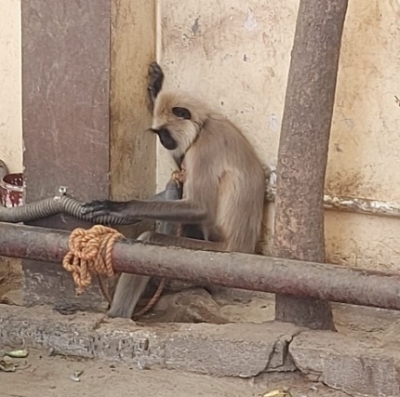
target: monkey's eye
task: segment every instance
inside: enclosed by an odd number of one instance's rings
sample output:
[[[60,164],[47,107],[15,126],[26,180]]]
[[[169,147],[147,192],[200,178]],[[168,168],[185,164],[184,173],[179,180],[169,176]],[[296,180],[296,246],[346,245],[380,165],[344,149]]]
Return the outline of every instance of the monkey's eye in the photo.
[[[175,107],[172,109],[172,113],[177,117],[189,120],[191,119],[191,114],[189,110],[185,108],[179,107]]]

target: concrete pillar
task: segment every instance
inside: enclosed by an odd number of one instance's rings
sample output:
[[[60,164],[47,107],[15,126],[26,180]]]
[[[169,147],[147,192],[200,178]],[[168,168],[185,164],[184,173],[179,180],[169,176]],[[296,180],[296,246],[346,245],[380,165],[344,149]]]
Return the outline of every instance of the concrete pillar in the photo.
[[[31,202],[53,195],[60,185],[66,186],[70,195],[83,201],[99,198],[111,198],[121,200],[147,197],[155,192],[155,137],[146,132],[151,118],[147,103],[146,78],[148,64],[155,59],[155,4],[150,0],[51,0],[22,0],[22,73],[24,164],[24,174],[26,182],[26,202]],[[24,260],[24,300],[27,305],[42,304],[74,306],[84,310],[104,309],[105,302],[95,281],[84,296],[76,297],[71,276],[60,266]],[[35,225],[72,230],[76,227],[89,225],[66,216],[57,216],[35,222]],[[123,232],[133,237],[139,233],[138,228],[124,228]]]

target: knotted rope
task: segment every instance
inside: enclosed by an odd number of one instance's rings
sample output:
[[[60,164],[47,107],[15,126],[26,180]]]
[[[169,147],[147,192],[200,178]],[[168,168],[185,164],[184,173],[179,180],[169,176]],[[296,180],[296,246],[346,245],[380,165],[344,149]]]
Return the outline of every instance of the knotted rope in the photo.
[[[115,243],[118,239],[123,238],[123,235],[114,229],[99,225],[94,225],[91,229],[87,230],[80,228],[75,229],[71,234],[69,238],[69,251],[65,256],[63,260],[63,267],[71,273],[76,286],[76,291],[78,295],[82,294],[91,283],[92,279],[91,273],[95,273],[99,280],[100,287],[107,301],[111,304],[111,299],[100,278],[101,274],[108,277],[113,277],[115,273],[112,266],[112,251]]]
[[[80,228],[75,229],[71,234],[69,238],[69,251],[65,256],[63,260],[63,267],[71,273],[76,286],[76,291],[78,295],[82,294],[91,283],[92,279],[92,273],[97,275],[100,288],[107,302],[111,305],[112,300],[102,281],[101,276],[111,277],[116,276],[112,264],[112,253],[115,242],[124,237],[121,233],[114,229],[100,225],[95,225],[91,229],[87,230]],[[162,279],[155,294],[150,300],[145,307],[135,314],[136,317],[143,315],[152,308],[161,295],[165,283]]]

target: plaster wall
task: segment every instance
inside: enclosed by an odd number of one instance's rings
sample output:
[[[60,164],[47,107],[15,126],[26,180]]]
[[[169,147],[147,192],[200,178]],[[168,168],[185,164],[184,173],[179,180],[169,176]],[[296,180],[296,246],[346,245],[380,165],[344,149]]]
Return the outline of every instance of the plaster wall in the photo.
[[[22,142],[22,119],[21,96],[21,7],[20,0],[1,0],[0,5],[0,97],[0,159],[4,160],[8,166],[11,172],[22,172],[22,155],[23,151]]]
[[[289,64],[299,0],[277,1],[204,0],[198,1],[159,0],[159,59],[167,74],[167,84],[196,94],[209,104],[226,115],[241,128],[256,149],[262,161],[274,167],[277,160],[277,153]],[[396,0],[349,1],[342,47],[326,183],[327,193],[389,201],[400,204],[400,174],[397,170],[400,164],[400,85],[400,29],[398,23],[400,16],[400,2]],[[400,270],[398,255],[400,251],[400,220],[326,211],[326,240],[328,261],[379,269],[386,268]],[[173,165],[164,151],[159,146],[158,159],[158,189],[162,187],[169,176]],[[272,231],[269,216],[265,248],[267,253]]]
[[[240,1],[236,0],[206,0],[198,1],[158,0],[157,51],[159,60],[166,72],[166,85],[195,93],[212,106],[226,115],[241,128],[255,148],[262,161],[275,167],[291,49],[299,0],[267,2],[259,0]],[[400,17],[400,2],[396,0],[350,1],[343,39],[326,183],[326,193],[382,200],[400,204],[400,106],[400,28],[397,21]],[[400,220],[354,214],[326,211],[326,242],[329,261],[370,268],[400,270],[398,256],[400,252]],[[0,157],[6,161],[12,171],[20,171],[22,166],[21,75],[21,51],[20,0],[2,0],[0,6],[0,93],[3,99],[0,103]],[[157,153],[157,190],[162,188],[174,167],[165,152],[158,146]],[[265,253],[272,234],[270,216],[265,241]],[[273,213],[273,207],[269,206],[267,213]]]

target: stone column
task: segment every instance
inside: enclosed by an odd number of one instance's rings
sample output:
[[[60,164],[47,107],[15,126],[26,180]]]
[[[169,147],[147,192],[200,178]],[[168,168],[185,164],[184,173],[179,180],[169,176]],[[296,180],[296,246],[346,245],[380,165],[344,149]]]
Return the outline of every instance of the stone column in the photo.
[[[151,125],[146,86],[147,65],[155,59],[155,6],[153,1],[136,0],[22,0],[22,84],[23,106],[24,172],[26,184],[26,202],[32,202],[55,194],[59,186],[66,186],[69,194],[82,201],[106,198],[121,200],[147,197],[155,192],[156,174],[155,137],[145,131]],[[71,277],[60,265],[23,261],[24,299],[26,305],[45,304],[72,306],[84,310],[103,310],[106,303],[95,281],[84,295],[77,297]],[[67,229],[91,225],[66,216],[56,216],[31,223],[40,226]],[[138,228],[125,228],[121,230],[132,238],[139,233]]]

